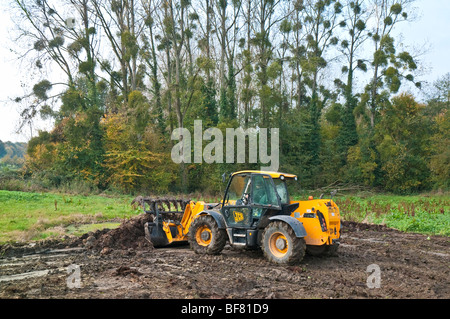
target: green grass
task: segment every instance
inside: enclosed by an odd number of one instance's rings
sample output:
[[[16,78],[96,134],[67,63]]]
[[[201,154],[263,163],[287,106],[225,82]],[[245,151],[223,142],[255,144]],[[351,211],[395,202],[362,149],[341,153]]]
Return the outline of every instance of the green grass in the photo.
[[[120,222],[103,222],[99,223],[88,224],[74,225],[69,225],[67,228],[67,233],[72,235],[79,236],[86,233],[91,232],[93,232],[97,230],[106,229],[104,228],[112,229],[116,228],[120,226]]]
[[[342,218],[345,220],[381,224],[403,231],[420,233],[434,235],[441,235],[450,236],[450,197],[446,194],[438,195],[433,195],[398,196],[390,195],[339,196],[334,199],[340,208]]]
[[[0,191],[0,243],[11,241],[23,241],[40,239],[56,235],[61,235],[73,233],[79,234],[81,230],[73,229],[67,229],[68,226],[72,225],[100,224],[98,227],[107,220],[128,218],[141,213],[141,209],[133,209],[130,204],[132,199],[132,196],[117,196],[112,198],[98,195],[94,196],[71,195],[67,195],[52,193],[31,193],[11,191]],[[91,226],[94,230],[96,226]]]
[[[113,228],[118,226],[121,219],[140,214],[143,210],[131,208],[132,196],[119,196],[109,197],[98,195],[85,196],[81,195],[69,195],[54,193],[34,193],[0,190],[0,244],[10,241],[25,241],[42,239],[54,236],[77,235],[103,228]],[[392,228],[410,232],[450,236],[450,198],[447,194],[443,195],[426,195],[408,196],[376,195],[369,193],[361,193],[354,195],[336,196],[334,199],[340,208],[341,214],[343,220],[384,224]],[[294,196],[298,200],[305,200],[308,196]],[[208,203],[212,200],[205,199]]]

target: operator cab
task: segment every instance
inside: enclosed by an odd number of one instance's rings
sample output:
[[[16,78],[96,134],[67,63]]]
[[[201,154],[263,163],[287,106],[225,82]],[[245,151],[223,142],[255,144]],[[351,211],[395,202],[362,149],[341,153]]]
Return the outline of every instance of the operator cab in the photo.
[[[297,204],[290,205],[289,195],[286,183],[286,178],[292,179],[296,179],[295,175],[274,172],[254,171],[242,171],[232,174],[225,193],[222,208],[222,213],[226,220],[228,225],[235,227],[242,227],[246,228],[256,226],[262,217],[269,217],[275,215],[288,215],[299,206]]]

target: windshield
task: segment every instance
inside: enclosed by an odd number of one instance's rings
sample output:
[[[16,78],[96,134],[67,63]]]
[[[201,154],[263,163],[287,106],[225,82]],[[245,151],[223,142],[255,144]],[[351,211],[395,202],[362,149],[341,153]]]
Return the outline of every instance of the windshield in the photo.
[[[279,206],[279,203],[272,179],[269,175],[255,174],[241,174],[233,176],[227,191],[224,206],[231,206],[254,205],[263,206]]]

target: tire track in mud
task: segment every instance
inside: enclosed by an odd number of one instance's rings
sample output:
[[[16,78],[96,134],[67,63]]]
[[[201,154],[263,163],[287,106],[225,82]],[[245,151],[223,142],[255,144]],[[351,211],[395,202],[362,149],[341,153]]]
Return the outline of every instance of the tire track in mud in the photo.
[[[17,257],[12,257],[0,258],[0,282],[5,282],[39,277],[48,275],[51,272],[59,271],[61,272],[67,269],[61,265],[67,262],[61,262],[61,260],[66,260],[72,255],[77,254],[81,251],[85,250],[85,248],[76,248],[57,249],[49,250],[47,249],[33,253]],[[35,270],[20,272],[23,270],[29,270],[33,269]]]

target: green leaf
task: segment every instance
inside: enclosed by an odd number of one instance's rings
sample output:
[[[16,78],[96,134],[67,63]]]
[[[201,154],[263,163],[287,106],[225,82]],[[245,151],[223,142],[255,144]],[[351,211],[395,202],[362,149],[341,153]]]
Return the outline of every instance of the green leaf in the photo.
[[[400,3],[395,3],[397,4],[392,5],[390,9],[391,12],[396,15],[400,14],[402,10],[402,7]]]
[[[366,25],[362,20],[358,20],[355,26],[356,26],[356,27],[359,31],[363,31],[366,27]]]
[[[393,19],[389,16],[384,19],[384,24],[388,26],[392,25],[393,21]]]
[[[35,85],[34,84],[33,91],[34,95],[38,98],[42,100],[44,100],[48,99],[47,92],[48,91],[52,88],[52,84],[47,80],[43,80]]]

